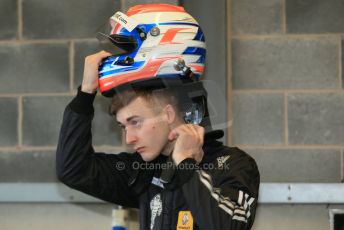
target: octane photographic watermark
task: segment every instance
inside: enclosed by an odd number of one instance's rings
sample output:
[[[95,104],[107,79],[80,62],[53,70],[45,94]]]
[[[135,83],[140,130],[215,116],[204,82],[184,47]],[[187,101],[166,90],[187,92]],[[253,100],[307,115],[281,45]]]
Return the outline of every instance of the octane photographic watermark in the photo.
[[[179,170],[229,170],[229,165],[227,164],[223,164],[219,166],[218,164],[212,163],[195,164],[189,163],[182,163],[178,165],[178,167],[172,162],[170,161],[163,163],[139,162],[132,162],[131,164],[127,165],[123,162],[122,161],[118,161],[115,165],[116,170],[121,171],[126,169],[126,167],[130,167],[130,169],[137,170],[163,170],[171,168],[175,168]]]
[[[119,161],[115,164],[117,165],[115,166],[117,170],[121,171],[125,169],[125,163],[121,161]]]

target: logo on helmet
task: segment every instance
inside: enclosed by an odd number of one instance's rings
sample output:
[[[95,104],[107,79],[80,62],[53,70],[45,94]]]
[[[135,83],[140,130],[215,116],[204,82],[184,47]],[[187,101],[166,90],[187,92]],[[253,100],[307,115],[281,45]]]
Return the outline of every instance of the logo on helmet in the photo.
[[[125,24],[127,24],[127,20],[126,20],[122,17],[120,16],[122,15],[117,12],[114,16],[114,17]]]

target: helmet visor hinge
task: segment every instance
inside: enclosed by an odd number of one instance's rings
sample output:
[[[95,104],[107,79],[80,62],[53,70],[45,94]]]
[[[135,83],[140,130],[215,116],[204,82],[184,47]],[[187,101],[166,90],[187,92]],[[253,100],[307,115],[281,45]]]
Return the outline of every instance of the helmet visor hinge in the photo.
[[[152,28],[151,27],[150,34],[155,37],[160,35],[160,31],[159,27],[155,26]]]
[[[137,31],[141,40],[142,41],[146,40],[147,36],[143,29],[140,28],[136,28]]]
[[[191,67],[186,66],[185,62],[182,58],[178,59],[174,66],[174,68],[178,71],[182,71],[184,75],[188,77],[193,80],[195,80],[196,79],[193,73],[190,68]]]
[[[134,63],[134,59],[132,57],[128,56],[126,56],[124,60],[117,61],[116,64],[119,65],[126,65],[124,66],[132,65]]]

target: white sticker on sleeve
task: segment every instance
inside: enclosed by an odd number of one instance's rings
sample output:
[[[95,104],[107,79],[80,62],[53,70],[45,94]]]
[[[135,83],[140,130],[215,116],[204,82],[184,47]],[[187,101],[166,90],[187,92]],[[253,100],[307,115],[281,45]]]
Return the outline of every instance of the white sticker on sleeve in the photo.
[[[115,21],[121,25],[130,32],[137,27],[138,23],[133,19],[129,17],[125,14],[119,11],[115,13],[110,19]]]

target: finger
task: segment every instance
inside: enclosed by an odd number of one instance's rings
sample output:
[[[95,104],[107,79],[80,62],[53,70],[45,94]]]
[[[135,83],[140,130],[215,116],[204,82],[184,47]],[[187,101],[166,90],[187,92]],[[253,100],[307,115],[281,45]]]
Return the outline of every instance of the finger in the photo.
[[[200,144],[203,144],[203,140],[204,136],[203,138],[204,133],[202,133],[202,129],[203,127],[197,125],[191,124],[190,124],[189,128],[192,133],[193,133],[194,137],[198,140]]]
[[[178,130],[176,129],[174,129],[169,133],[168,138],[170,141],[175,140],[179,135]]]
[[[108,57],[112,55],[112,54],[103,50],[95,54],[96,55],[95,59],[97,60],[95,60],[99,65],[103,59]]]
[[[177,134],[179,135],[185,132],[187,132],[186,128],[185,130],[185,125],[183,124],[181,125],[180,125],[171,130],[170,134],[173,135]]]
[[[199,141],[199,136],[196,129],[195,128],[193,124],[185,124],[178,126],[174,131],[178,133],[180,135],[187,135],[194,139],[197,139],[195,140]]]
[[[202,140],[199,138],[199,134],[196,128],[194,126],[196,125],[190,124],[183,124],[172,130],[169,135],[169,139],[171,140],[176,138],[181,135],[189,135],[195,138],[200,141]]]
[[[195,125],[191,124],[189,124],[185,127],[187,127],[189,131],[193,133],[193,135],[198,136],[197,129],[196,131]]]
[[[89,65],[94,63],[95,64],[100,64],[100,63],[102,60],[103,59],[112,55],[112,54],[105,51],[99,51],[98,53],[92,54],[86,57],[85,59],[85,63],[87,63]]]
[[[203,149],[200,149],[200,154],[197,155],[195,161],[196,159],[196,162],[200,163],[202,161],[204,154]]]
[[[199,138],[201,142],[202,146],[204,143],[204,139],[205,131],[204,127],[200,126],[196,126],[197,132],[199,136]]]
[[[104,58],[105,57],[111,56],[112,54],[106,51],[103,50],[97,53],[101,56],[100,57]]]

